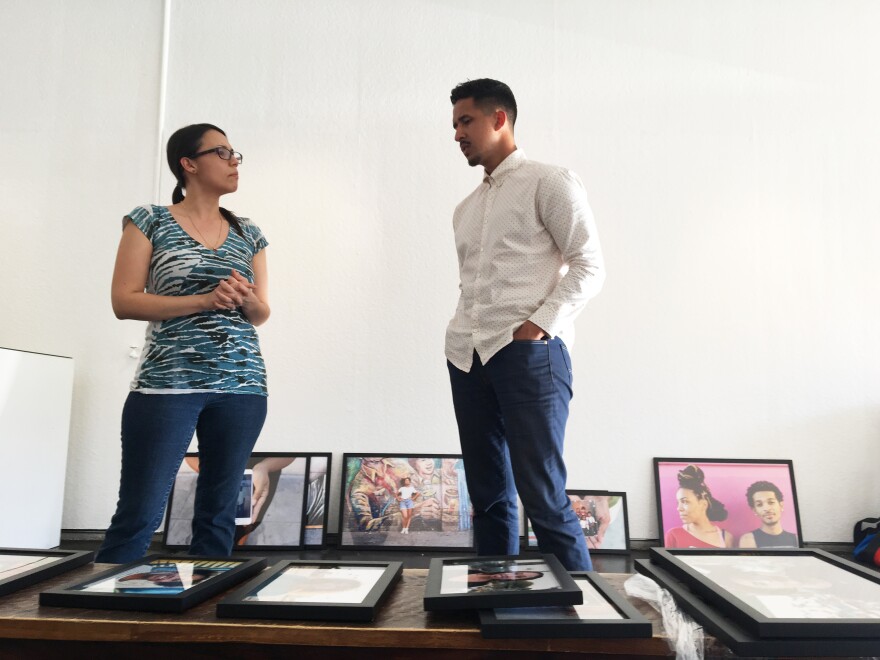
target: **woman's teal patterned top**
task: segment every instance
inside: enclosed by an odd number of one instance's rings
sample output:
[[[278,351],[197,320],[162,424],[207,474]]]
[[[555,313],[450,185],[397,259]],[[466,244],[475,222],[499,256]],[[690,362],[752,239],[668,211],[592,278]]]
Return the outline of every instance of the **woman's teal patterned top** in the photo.
[[[266,374],[256,330],[240,309],[230,310],[212,310],[166,320],[149,322],[141,358],[130,389],[146,393],[220,392],[267,395]],[[246,218],[239,218],[244,237],[229,227],[227,239],[215,252],[197,242],[180,227],[166,206],[146,205],[136,208],[126,216],[150,241],[153,248],[146,291],[151,294],[183,296],[209,293],[235,269],[253,283],[252,258],[268,244],[260,229]]]

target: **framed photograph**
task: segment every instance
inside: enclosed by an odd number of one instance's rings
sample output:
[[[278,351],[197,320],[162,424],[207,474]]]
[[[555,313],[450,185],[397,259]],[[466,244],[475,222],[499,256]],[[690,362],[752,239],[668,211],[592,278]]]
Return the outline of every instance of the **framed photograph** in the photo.
[[[587,490],[566,490],[573,509],[579,521],[591,554],[604,554],[623,553],[629,551],[629,539],[626,494],[622,492]],[[539,545],[530,521],[526,516],[526,535],[528,547],[535,548]]]
[[[41,592],[39,600],[40,605],[52,606],[179,613],[242,581],[262,570],[266,564],[265,558],[238,559],[234,558],[182,557],[151,555],[135,562],[115,567],[92,577],[86,581],[75,585]]]
[[[583,604],[570,606],[503,608],[480,611],[481,632],[484,638],[551,638],[652,637],[652,624],[615,589],[596,572],[571,572],[570,575],[583,593]]]
[[[645,559],[636,559],[633,566],[637,572],[651,579],[670,593],[679,607],[693,618],[695,622],[732,650],[739,657],[820,657],[831,656],[862,657],[876,653],[877,643],[875,638],[853,638],[835,637],[813,638],[760,638],[717,609],[714,603],[703,599],[657,564]]]
[[[533,557],[503,556],[436,558],[431,560],[424,599],[424,609],[428,611],[579,605],[584,601],[584,594],[554,555],[540,555]]]
[[[63,573],[91,562],[95,553],[91,551],[75,551],[32,549],[18,549],[6,548],[0,550],[0,595],[5,595]]]
[[[217,605],[217,616],[222,617],[338,621],[372,621],[380,604],[400,577],[402,570],[402,562],[340,561],[281,561],[269,571],[261,575],[228,596]]]
[[[736,621],[750,633],[762,638],[800,637],[805,638],[839,637],[844,638],[871,637],[880,639],[880,573],[823,551],[807,549],[742,551],[736,550],[716,551],[651,548],[650,559],[724,614]]]
[[[343,479],[339,512],[339,548],[355,549],[471,550],[473,546],[472,511],[465,478],[464,465],[461,455],[441,454],[414,455],[408,454],[367,455],[345,453],[343,457]]]
[[[735,548],[742,549],[797,548],[803,546],[792,462],[788,460],[654,458],[655,482],[658,506],[658,519],[662,546],[668,548]]]
[[[284,549],[323,546],[326,537],[331,453],[282,453],[256,452],[251,455],[243,474],[236,515],[235,546],[243,550]],[[198,453],[187,453],[175,479],[167,508],[163,540],[165,546],[172,549],[183,549],[189,547],[192,537],[191,527],[199,462]]]

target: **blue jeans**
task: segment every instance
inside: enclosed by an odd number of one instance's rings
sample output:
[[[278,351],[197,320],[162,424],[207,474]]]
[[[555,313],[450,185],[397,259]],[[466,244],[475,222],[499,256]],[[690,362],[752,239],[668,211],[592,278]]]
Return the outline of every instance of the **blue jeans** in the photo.
[[[567,474],[563,459],[564,434],[572,391],[571,359],[563,342],[555,338],[550,340],[515,341],[502,349],[484,366],[475,351],[470,372],[464,372],[448,363],[468,489],[474,508],[475,543],[479,555],[515,555],[519,553],[519,520],[516,500],[517,492],[532,523],[541,552],[555,554],[567,570],[593,570],[583,533],[565,491]]]
[[[131,392],[126,401],[122,416],[122,468],[117,508],[96,558],[97,562],[126,563],[144,556],[161,521],[172,486],[194,432],[198,438],[199,466],[192,527],[193,537],[189,552],[194,555],[228,556],[232,550],[235,528],[235,507],[244,469],[265,421],[267,398],[261,395],[221,393],[165,394],[146,394]]]

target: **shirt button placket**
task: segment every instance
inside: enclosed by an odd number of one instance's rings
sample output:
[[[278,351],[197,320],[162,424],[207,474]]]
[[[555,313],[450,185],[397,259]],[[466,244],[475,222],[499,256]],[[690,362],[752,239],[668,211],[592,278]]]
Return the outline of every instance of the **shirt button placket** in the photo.
[[[496,195],[497,189],[493,184],[491,179],[489,179],[487,192],[483,212],[481,228],[479,255],[475,280],[474,294],[475,300],[473,318],[473,335],[475,347],[479,330],[479,320],[478,318],[481,295],[481,288],[480,281],[483,269],[486,239],[488,227],[488,219]]]

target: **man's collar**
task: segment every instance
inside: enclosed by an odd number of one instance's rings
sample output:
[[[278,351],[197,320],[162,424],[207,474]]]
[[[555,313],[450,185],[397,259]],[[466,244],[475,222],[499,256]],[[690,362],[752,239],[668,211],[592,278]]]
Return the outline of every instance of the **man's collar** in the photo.
[[[489,174],[484,172],[484,176],[483,183],[490,182],[500,186],[505,176],[520,166],[527,160],[525,153],[520,149],[516,149],[511,153]]]

